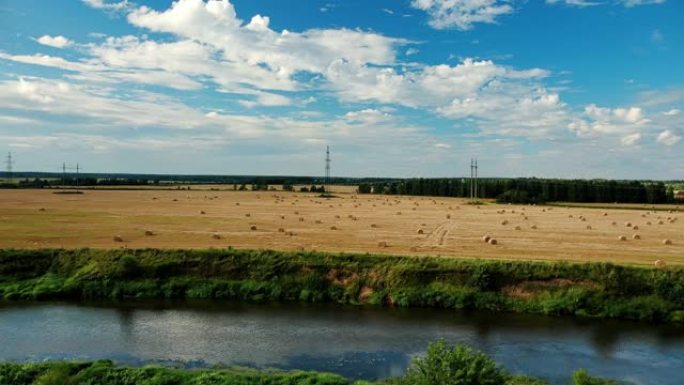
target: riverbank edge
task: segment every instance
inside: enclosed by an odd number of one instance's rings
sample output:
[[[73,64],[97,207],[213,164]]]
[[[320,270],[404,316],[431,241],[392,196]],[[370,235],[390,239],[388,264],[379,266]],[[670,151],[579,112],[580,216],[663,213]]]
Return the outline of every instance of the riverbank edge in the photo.
[[[359,254],[257,250],[241,250],[228,248],[199,250],[135,249],[0,249],[0,297],[2,302],[30,300],[181,299],[233,300],[255,302],[278,301],[409,307],[428,307],[619,319],[684,324],[684,267],[652,268],[596,263],[536,262],[484,260],[431,257],[411,257]]]

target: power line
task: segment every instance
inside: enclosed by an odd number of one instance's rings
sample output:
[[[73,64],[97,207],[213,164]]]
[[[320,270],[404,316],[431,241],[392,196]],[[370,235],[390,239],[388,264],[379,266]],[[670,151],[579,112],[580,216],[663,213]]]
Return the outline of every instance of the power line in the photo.
[[[326,146],[325,170],[325,186],[326,188],[329,183],[330,175],[330,166],[331,162],[330,155],[330,151],[329,146]]]
[[[12,158],[12,153],[8,151],[8,154],[6,158],[6,167],[8,179],[10,183],[13,181],[13,170],[14,162]]]

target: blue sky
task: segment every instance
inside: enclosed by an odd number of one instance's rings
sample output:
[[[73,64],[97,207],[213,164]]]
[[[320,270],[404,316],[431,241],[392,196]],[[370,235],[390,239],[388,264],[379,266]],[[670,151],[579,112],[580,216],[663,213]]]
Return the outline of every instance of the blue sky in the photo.
[[[81,164],[87,172],[321,175],[325,145],[331,145],[334,176],[460,176],[467,173],[470,157],[478,157],[482,176],[512,176],[683,179],[684,175],[684,2],[677,0],[326,0],[128,0],[0,0],[0,151],[13,153],[18,170],[59,171],[62,162]]]

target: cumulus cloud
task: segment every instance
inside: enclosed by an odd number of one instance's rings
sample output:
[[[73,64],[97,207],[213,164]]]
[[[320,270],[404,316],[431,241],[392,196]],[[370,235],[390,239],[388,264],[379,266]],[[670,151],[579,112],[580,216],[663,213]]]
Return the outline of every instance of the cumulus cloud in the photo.
[[[663,144],[667,146],[672,146],[680,142],[682,138],[681,136],[674,133],[674,132],[670,130],[666,130],[657,135],[657,139],[656,137],[657,142]]]
[[[585,136],[590,137],[603,135],[620,134],[624,134],[631,131],[640,131],[646,123],[650,121],[644,114],[642,109],[638,107],[620,108],[611,109],[592,104],[585,107],[583,117],[571,122],[568,127],[579,136]]]
[[[64,48],[70,46],[74,42],[60,35],[56,36],[44,35],[35,40],[40,44],[57,48]]]
[[[497,18],[503,15],[512,13],[514,10],[509,1],[505,0],[413,0],[411,3],[412,7],[427,12],[430,18],[429,25],[436,29],[445,29],[454,28],[462,30],[469,30],[477,23],[495,23]]]
[[[112,2],[108,2],[104,0],[82,0],[85,4],[93,8],[114,11],[121,11],[126,10],[132,7],[132,4],[127,1],[129,0],[124,0]]]

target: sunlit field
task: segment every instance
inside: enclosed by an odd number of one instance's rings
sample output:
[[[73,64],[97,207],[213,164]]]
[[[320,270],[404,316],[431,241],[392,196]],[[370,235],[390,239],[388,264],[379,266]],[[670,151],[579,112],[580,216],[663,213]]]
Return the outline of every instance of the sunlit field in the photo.
[[[577,208],[486,204],[470,206],[464,199],[393,196],[356,195],[344,188],[332,199],[309,193],[192,190],[172,191],[168,190],[88,191],[81,195],[54,193],[48,190],[0,191],[0,247],[5,248],[211,248],[232,247],[236,248],[378,253],[403,255],[538,260],[605,261],[630,264],[653,264],[657,259],[669,264],[684,264],[684,214],[675,210],[655,211],[644,209]],[[495,246],[482,240],[486,235],[496,240]]]

